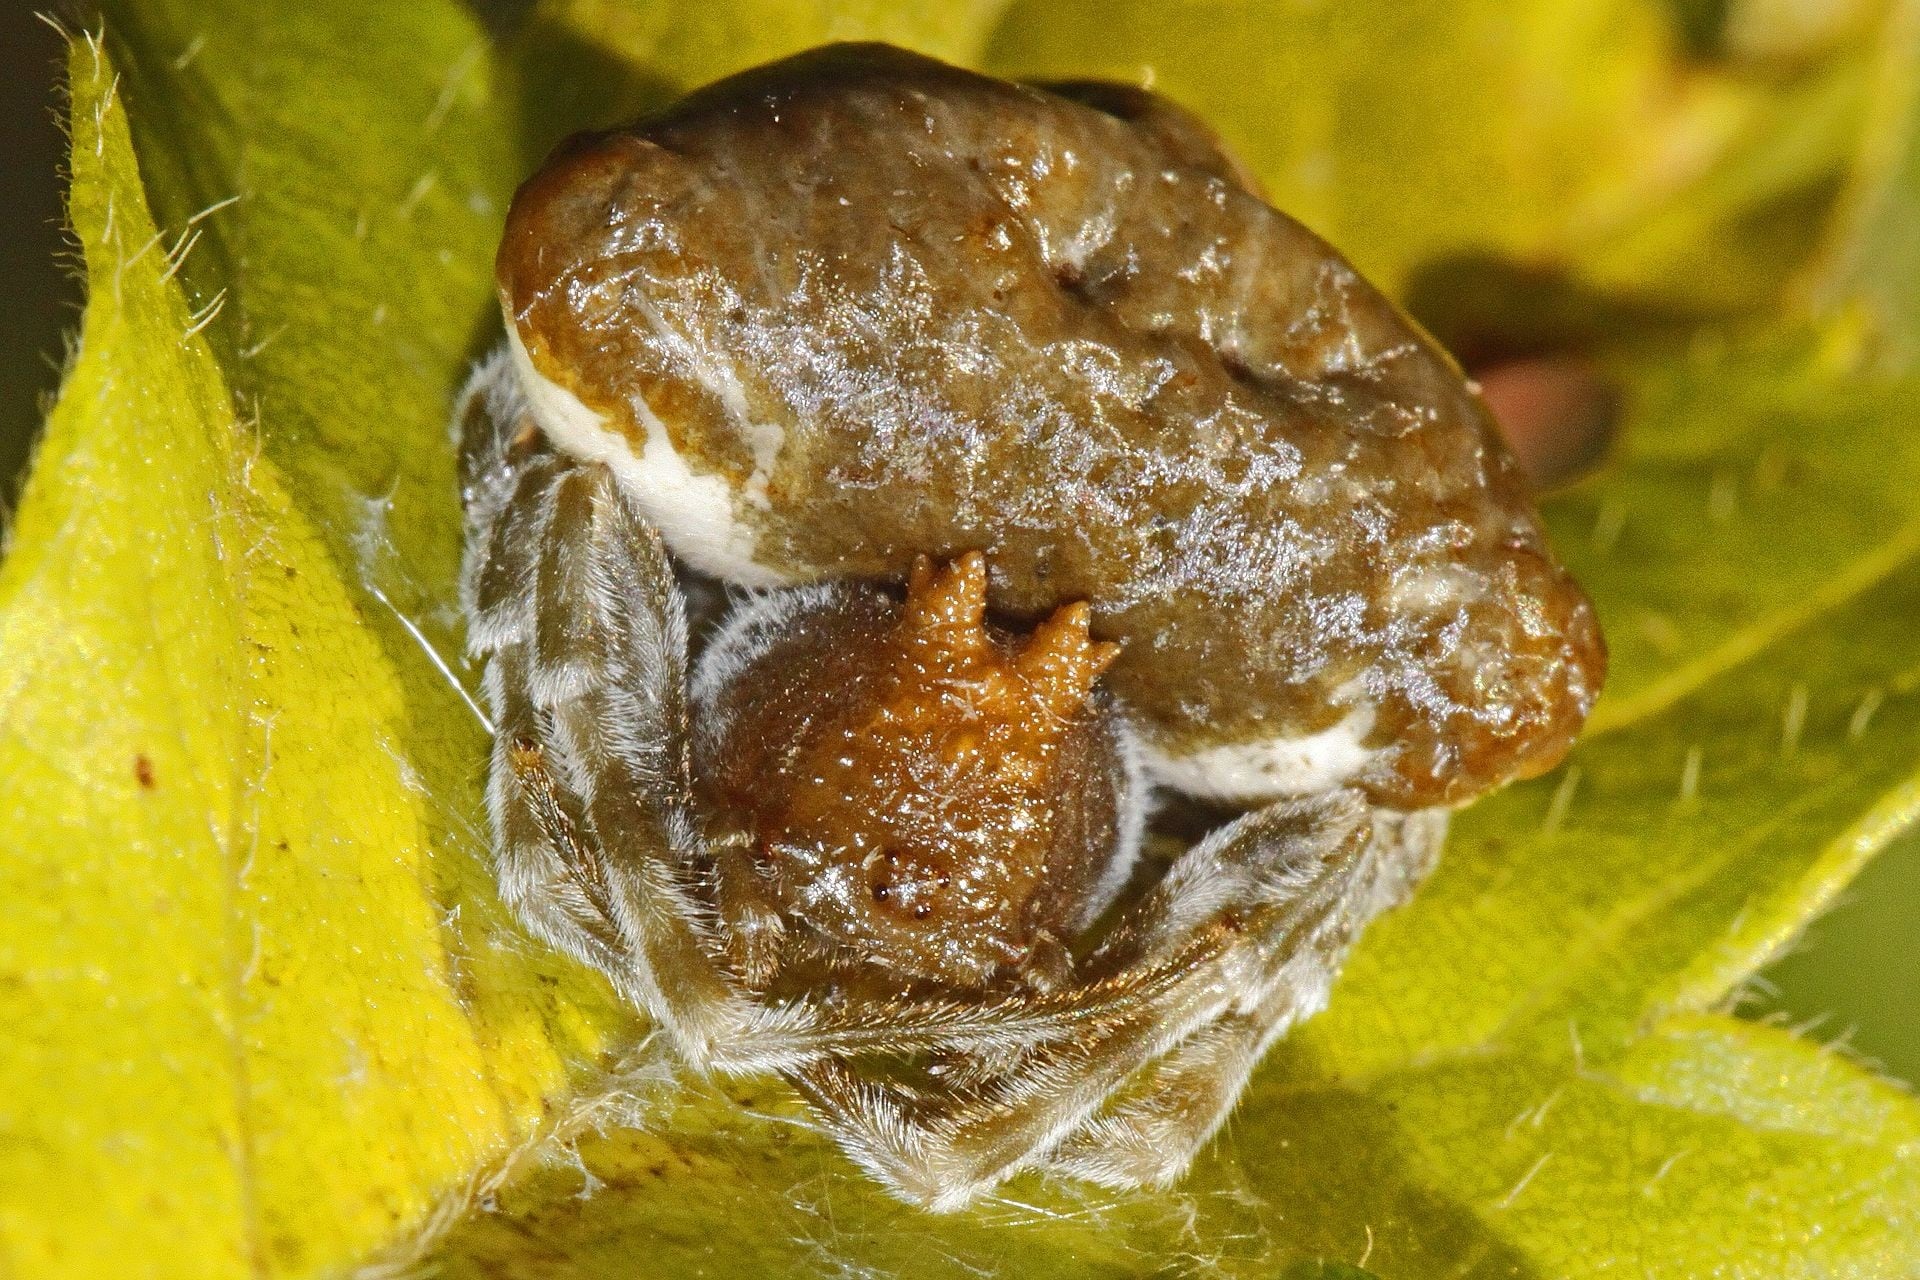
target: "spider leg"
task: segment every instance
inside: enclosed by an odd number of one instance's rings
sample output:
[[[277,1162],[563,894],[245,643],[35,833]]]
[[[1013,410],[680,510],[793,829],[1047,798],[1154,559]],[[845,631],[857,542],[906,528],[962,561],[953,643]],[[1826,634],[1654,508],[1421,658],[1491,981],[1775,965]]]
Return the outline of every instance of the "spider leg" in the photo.
[[[584,817],[576,801],[545,771],[539,747],[540,719],[528,692],[533,586],[551,509],[544,499],[565,464],[542,447],[530,417],[518,401],[503,350],[483,366],[469,384],[456,417],[467,548],[460,584],[462,603],[469,620],[469,650],[475,657],[489,657],[483,689],[495,717],[496,736],[487,796],[495,839],[495,872],[504,900],[541,940],[610,974],[618,970],[622,943],[576,871],[590,855],[582,840]]]
[[[1233,894],[1206,894],[1216,906],[1206,923],[1198,922],[1196,878],[1184,879],[1143,905],[1147,918],[1135,935],[1142,964],[1154,964],[1147,953],[1184,933],[1183,950],[1221,940],[1212,955],[1182,964],[1183,974],[1158,999],[1096,1021],[1079,1037],[1037,1049],[1007,1074],[941,1098],[888,1080],[864,1078],[836,1059],[821,1060],[787,1075],[819,1111],[851,1158],[906,1199],[937,1210],[956,1210],[1026,1165],[1040,1161],[1142,1068],[1234,1015],[1251,991],[1264,995],[1300,969],[1301,1008],[1311,1007],[1331,977],[1330,963],[1351,933],[1356,882],[1365,878],[1370,827],[1357,796],[1340,795],[1274,805],[1246,816],[1202,843],[1206,861],[1217,869],[1253,868]]]
[[[629,1000],[650,1013],[690,1062],[706,1063],[715,1042],[736,1036],[752,1012],[710,954],[706,914],[692,890],[690,868],[702,852],[688,797],[683,699],[685,637],[679,599],[656,533],[632,516],[606,469],[540,457],[525,465],[490,529],[477,531],[487,556],[471,570],[471,648],[489,658],[486,688],[497,718],[489,792],[497,836],[498,876],[505,899],[541,938],[608,974]]]
[[[1372,839],[1349,882],[1337,913],[1342,923],[1313,938],[1313,944],[1276,960],[1249,1000],[1202,1028],[1144,1070],[1122,1092],[1066,1137],[1046,1161],[1048,1170],[1118,1188],[1165,1185],[1177,1179],[1224,1122],[1265,1052],[1276,1039],[1322,1006],[1351,938],[1377,914],[1402,902],[1431,866],[1444,839],[1446,816],[1443,810],[1404,815],[1376,815]]]
[[[1104,1106],[1068,1135],[1043,1163],[1049,1171],[1117,1188],[1167,1185],[1177,1179],[1226,1118],[1267,1046],[1301,1016],[1300,1005],[1290,992],[1277,989],[1252,1013],[1228,1013],[1202,1028],[1141,1073],[1142,1083],[1123,1101]]]
[[[760,991],[770,984],[781,965],[788,936],[786,923],[771,887],[765,883],[744,836],[730,831],[709,839],[711,864],[707,876],[707,891],[715,906],[719,944],[732,970],[748,990]]]
[[[1358,791],[1338,790],[1270,805],[1216,830],[1187,850],[1143,899],[1133,907],[1081,966],[1087,975],[1107,975],[1164,959],[1207,923],[1243,904],[1289,900],[1297,891],[1300,869],[1317,849],[1357,838],[1371,823],[1371,811]]]

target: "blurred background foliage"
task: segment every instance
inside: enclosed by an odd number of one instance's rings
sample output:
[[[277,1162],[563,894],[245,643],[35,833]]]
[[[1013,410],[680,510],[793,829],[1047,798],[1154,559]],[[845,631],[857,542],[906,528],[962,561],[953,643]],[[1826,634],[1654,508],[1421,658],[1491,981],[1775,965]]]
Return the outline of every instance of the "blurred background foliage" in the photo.
[[[1834,168],[1835,142],[1858,127],[1859,95],[1875,56],[1884,5],[1872,0],[1673,0],[1666,18],[1691,64],[1725,72],[1717,90],[1699,95],[1695,120],[1706,137],[1726,118],[1715,92],[1769,95],[1772,111],[1741,113],[1742,127],[1768,131],[1769,146],[1744,149],[1744,162],[1708,183],[1687,185],[1685,201],[1609,243],[1600,209],[1578,280],[1511,263],[1525,260],[1524,243],[1505,261],[1422,254],[1423,237],[1438,245],[1448,238],[1437,200],[1410,193],[1406,226],[1355,225],[1340,201],[1341,183],[1393,181],[1391,156],[1333,176],[1324,199],[1312,199],[1313,174],[1301,183],[1308,207],[1288,206],[1359,259],[1472,364],[1485,369],[1505,359],[1684,340],[1690,321],[1768,309],[1780,301],[1844,190],[1845,173]],[[61,222],[59,100],[63,42],[27,5],[0,5],[0,310],[0,507],[12,508],[81,300]],[[1920,916],[1920,838],[1910,835],[1884,853],[1795,949],[1755,982],[1745,1013],[1809,1028],[1911,1082],[1920,1081],[1920,953],[1913,943]],[[654,86],[614,84],[582,87],[611,104],[648,101]],[[617,15],[620,5],[576,4],[584,20]],[[1584,154],[1558,156],[1576,188]],[[1153,19],[1170,24],[1198,19],[1175,5]],[[1010,49],[1019,42],[1018,6],[1000,39]],[[1200,5],[1217,25],[1231,4]],[[1462,191],[1463,200],[1501,199],[1506,193]],[[1370,236],[1394,247],[1369,261]],[[1103,31],[1089,7],[1088,38]],[[1569,32],[1568,39],[1604,37],[1606,33]],[[1681,137],[1674,163],[1687,163]]]

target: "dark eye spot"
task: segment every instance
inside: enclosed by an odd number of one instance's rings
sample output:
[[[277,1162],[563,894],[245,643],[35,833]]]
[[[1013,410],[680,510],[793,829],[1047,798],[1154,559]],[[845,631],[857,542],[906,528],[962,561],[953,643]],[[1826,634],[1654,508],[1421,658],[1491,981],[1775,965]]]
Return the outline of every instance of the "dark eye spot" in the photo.
[[[888,902],[892,896],[892,885],[887,882],[880,882],[873,885],[870,890],[872,898],[877,902]]]
[[[924,920],[931,916],[932,912],[931,906],[925,903],[915,904],[911,911],[912,917],[916,920]]]

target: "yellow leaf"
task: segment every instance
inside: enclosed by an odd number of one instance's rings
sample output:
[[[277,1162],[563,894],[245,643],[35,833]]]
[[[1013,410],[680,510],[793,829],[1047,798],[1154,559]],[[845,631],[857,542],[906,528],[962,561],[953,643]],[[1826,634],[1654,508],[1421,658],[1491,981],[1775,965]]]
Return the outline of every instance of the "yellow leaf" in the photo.
[[[561,1041],[586,1050],[599,1042],[591,990],[579,1011],[547,1018],[537,967],[500,945],[497,907],[450,891],[449,863],[475,858],[475,848],[433,850],[398,681],[324,546],[241,418],[201,330],[220,302],[190,313],[175,275],[194,228],[161,234],[149,213],[112,73],[96,41],[72,50],[73,226],[85,253],[89,298],[79,352],[51,421],[0,578],[0,811],[6,827],[0,877],[0,1274],[302,1275],[341,1266],[422,1214],[438,1193],[537,1121],[543,1093],[562,1083]],[[468,723],[464,740],[477,753],[482,729]]]

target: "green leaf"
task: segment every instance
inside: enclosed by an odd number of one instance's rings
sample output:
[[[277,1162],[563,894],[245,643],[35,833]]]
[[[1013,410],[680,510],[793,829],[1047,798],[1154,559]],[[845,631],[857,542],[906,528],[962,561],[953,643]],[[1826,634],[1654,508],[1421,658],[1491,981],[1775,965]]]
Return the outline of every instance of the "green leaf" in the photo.
[[[970,4],[929,13],[872,3],[661,5],[602,0],[503,5],[108,0],[106,48],[75,46],[72,214],[90,285],[82,340],[0,571],[0,1015],[0,1275],[444,1274],[584,1277],[690,1273],[1358,1276],[1692,1274],[1908,1276],[1920,1266],[1920,1109],[1905,1092],[1818,1045],[1726,1015],[1741,988],[1920,807],[1920,552],[1909,365],[1860,359],[1859,313],[1893,352],[1913,316],[1861,261],[1896,252],[1920,198],[1885,143],[1888,100],[1851,47],[1774,90],[1688,73],[1674,97],[1675,48],[1653,3],[1402,6]],[[1279,1046],[1223,1138],[1177,1190],[1128,1196],[1022,1180],[976,1213],[935,1219],[892,1202],[852,1171],[775,1083],[687,1083],[590,976],[522,938],[491,895],[477,782],[486,739],[468,699],[452,585],[458,526],[445,415],[466,366],[497,334],[487,266],[507,196],[547,143],[738,67],[829,37],[886,36],[964,62],[1046,73],[1152,69],[1246,148],[1288,204],[1399,284],[1464,253],[1558,257],[1599,288],[1633,289],[1776,197],[1831,181],[1853,147],[1866,156],[1832,226],[1812,313],[1626,362],[1631,419],[1614,465],[1550,510],[1560,545],[1594,593],[1616,650],[1614,689],[1568,768],[1463,813],[1433,881],[1366,936],[1328,1011]],[[1729,251],[1706,297],[1763,300],[1752,253]],[[1773,243],[1814,244],[1824,204]],[[1813,129],[1789,128],[1796,104],[1828,103]]]

